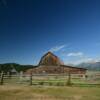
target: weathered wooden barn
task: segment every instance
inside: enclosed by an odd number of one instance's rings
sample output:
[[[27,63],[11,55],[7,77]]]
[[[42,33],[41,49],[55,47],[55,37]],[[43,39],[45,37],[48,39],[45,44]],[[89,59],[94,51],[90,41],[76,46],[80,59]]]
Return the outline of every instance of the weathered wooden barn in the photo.
[[[53,53],[49,52],[45,54],[41,59],[38,65],[33,68],[26,71],[25,73],[30,74],[30,73],[35,74],[65,74],[69,73],[74,74],[85,74],[87,69],[83,68],[74,67],[66,65],[64,65],[64,63],[58,58],[60,57],[55,56]]]

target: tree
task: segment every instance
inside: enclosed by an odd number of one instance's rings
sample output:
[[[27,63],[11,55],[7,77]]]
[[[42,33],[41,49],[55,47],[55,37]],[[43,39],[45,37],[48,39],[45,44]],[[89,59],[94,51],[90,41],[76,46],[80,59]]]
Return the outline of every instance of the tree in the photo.
[[[10,72],[12,70],[12,66],[8,64],[2,64],[1,63],[0,68],[1,73],[3,71],[5,73]]]

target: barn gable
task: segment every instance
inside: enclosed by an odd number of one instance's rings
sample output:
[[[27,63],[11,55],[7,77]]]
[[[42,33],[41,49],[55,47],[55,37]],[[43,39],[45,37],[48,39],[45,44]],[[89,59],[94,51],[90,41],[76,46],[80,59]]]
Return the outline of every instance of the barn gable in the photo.
[[[50,65],[54,66],[58,66],[63,64],[63,63],[57,56],[56,57],[53,53],[49,52],[45,54],[41,59],[39,63],[39,66],[44,65],[50,66]]]

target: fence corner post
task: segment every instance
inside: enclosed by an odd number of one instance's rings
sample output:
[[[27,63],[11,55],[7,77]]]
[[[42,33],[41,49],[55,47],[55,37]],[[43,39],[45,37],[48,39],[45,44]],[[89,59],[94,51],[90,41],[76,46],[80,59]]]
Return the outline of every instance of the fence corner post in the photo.
[[[4,83],[4,72],[2,70],[0,77],[1,75],[0,84],[1,85],[5,84]]]

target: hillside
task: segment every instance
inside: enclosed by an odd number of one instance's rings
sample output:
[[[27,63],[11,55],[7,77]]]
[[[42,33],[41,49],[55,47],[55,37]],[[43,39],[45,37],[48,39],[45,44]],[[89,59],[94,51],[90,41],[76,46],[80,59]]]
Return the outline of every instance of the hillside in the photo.
[[[32,65],[22,65],[15,63],[6,63],[4,64],[0,64],[0,73],[2,71],[6,72],[10,72],[14,69],[18,72],[27,70],[28,69],[35,67]]]

